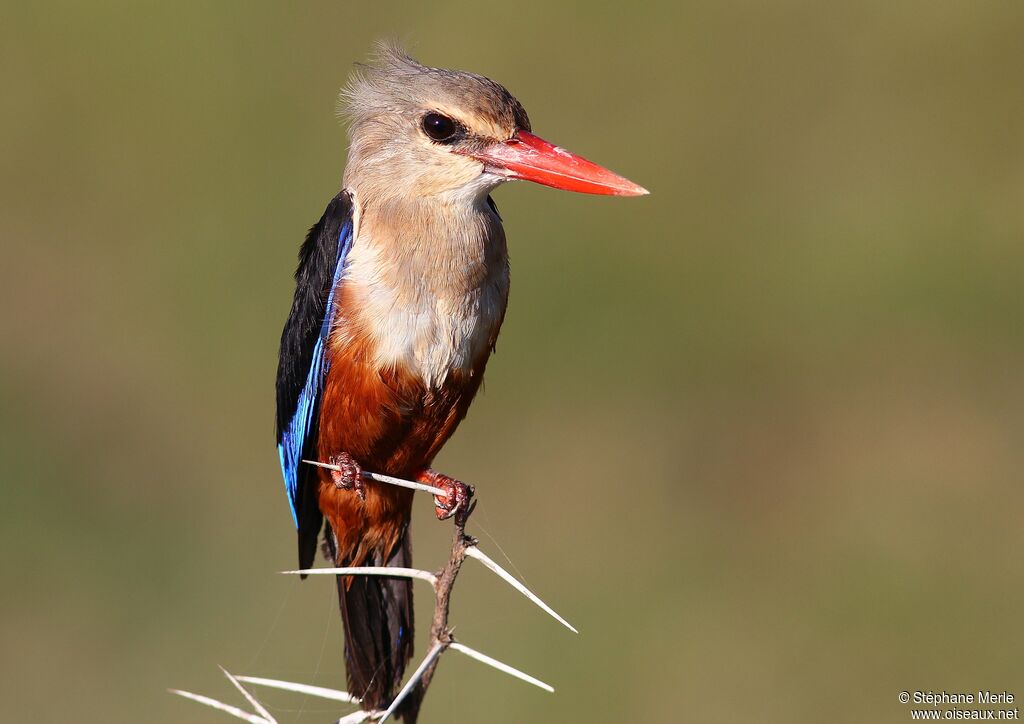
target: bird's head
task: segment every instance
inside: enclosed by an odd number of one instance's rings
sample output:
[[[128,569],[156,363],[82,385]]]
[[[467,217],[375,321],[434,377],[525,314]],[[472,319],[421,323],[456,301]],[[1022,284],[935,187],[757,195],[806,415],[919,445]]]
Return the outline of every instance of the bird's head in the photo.
[[[482,201],[493,188],[507,180],[524,179],[561,189],[596,194],[631,196],[646,194],[646,190],[622,177],[533,135],[525,109],[502,85],[477,74],[423,66],[394,46],[381,46],[375,63],[360,67],[342,94],[342,112],[349,118],[351,143],[344,184],[365,198],[398,197]]]

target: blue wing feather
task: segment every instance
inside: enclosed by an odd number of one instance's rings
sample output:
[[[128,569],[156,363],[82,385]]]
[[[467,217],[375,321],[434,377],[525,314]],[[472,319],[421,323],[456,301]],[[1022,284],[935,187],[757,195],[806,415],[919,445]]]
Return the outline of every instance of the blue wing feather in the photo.
[[[308,436],[313,427],[313,419],[322,385],[324,361],[322,337],[316,342],[306,382],[299,397],[297,410],[278,445],[278,451],[290,507],[294,523],[298,527],[299,523],[296,505],[297,499],[299,467],[302,463],[303,453]]]

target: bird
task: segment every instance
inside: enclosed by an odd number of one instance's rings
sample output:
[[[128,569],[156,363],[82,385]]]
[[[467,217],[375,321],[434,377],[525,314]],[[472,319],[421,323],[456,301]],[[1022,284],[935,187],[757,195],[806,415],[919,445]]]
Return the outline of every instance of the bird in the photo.
[[[341,187],[300,246],[293,301],[282,333],[276,384],[276,437],[281,466],[297,536],[300,569],[312,568],[322,532],[325,555],[335,566],[412,566],[410,525],[413,491],[367,479],[369,471],[423,482],[446,492],[434,498],[436,518],[445,519],[467,508],[475,489],[431,468],[432,461],[462,421],[478,391],[505,315],[509,292],[509,259],[501,218],[490,192],[507,181],[526,180],[558,189],[602,195],[640,196],[646,189],[533,134],[526,110],[505,87],[481,74],[424,66],[395,44],[381,44],[371,62],[357,66],[338,103],[348,122],[349,148]],[[337,576],[337,589],[344,633],[344,654],[348,689],[367,711],[385,709],[398,689],[413,651],[412,585],[409,579],[369,576]],[[398,712],[408,723],[416,720],[418,704],[411,704]],[[329,462],[335,470],[304,464],[306,460]]]

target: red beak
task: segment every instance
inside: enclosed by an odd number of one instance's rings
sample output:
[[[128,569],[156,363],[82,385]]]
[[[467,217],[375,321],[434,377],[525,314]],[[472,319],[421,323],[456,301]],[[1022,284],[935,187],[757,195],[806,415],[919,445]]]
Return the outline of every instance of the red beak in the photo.
[[[520,130],[508,141],[500,142],[472,155],[497,173],[513,178],[531,181],[558,189],[593,194],[625,196],[636,196],[649,194],[646,189],[610,171],[528,132]]]

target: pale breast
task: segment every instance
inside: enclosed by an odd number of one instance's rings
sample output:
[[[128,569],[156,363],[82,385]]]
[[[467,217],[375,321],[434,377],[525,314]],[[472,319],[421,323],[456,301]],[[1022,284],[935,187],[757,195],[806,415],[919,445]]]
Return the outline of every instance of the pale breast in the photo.
[[[423,380],[427,389],[437,389],[453,371],[471,373],[482,356],[490,353],[505,313],[509,284],[507,254],[501,229],[477,223],[441,238],[393,237],[363,220],[346,263],[343,281],[352,304],[340,311],[335,320],[335,340],[344,345],[346,338],[365,335],[371,340],[370,348],[380,369],[400,367]],[[443,228],[452,233],[451,223]]]

